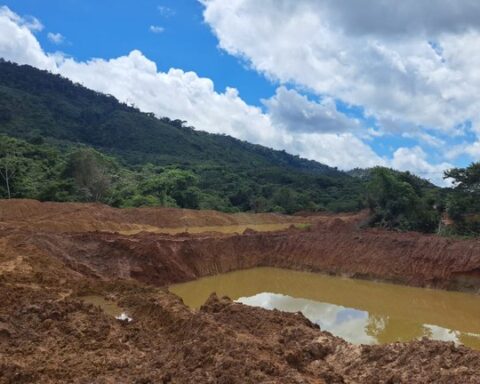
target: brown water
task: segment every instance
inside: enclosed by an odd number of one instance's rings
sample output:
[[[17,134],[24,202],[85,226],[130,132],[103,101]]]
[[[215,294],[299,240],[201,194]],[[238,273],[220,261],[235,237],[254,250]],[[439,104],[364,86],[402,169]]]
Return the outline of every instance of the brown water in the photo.
[[[133,235],[143,231],[155,233],[161,233],[173,235],[181,233],[189,233],[196,234],[210,232],[214,232],[226,234],[231,234],[236,233],[241,234],[247,229],[251,229],[260,232],[268,232],[284,230],[293,225],[299,228],[303,228],[308,227],[308,224],[298,223],[274,223],[270,224],[251,224],[233,225],[211,226],[206,226],[162,227],[145,226],[137,229],[122,231],[119,233],[126,235]]]
[[[272,268],[254,268],[200,279],[196,281],[171,286],[169,290],[180,296],[187,305],[193,308],[199,308],[213,291],[221,296],[225,295],[244,304],[293,312],[301,311],[310,320],[320,325],[322,330],[326,330],[351,342],[368,344],[387,343],[397,341],[407,341],[424,337],[464,344],[473,348],[480,349],[480,295],[417,288],[336,277]]]
[[[116,317],[120,316],[125,311],[117,305],[114,301],[106,300],[103,296],[95,295],[91,295],[87,296],[83,296],[79,298],[89,304],[99,307],[107,314],[111,316]]]

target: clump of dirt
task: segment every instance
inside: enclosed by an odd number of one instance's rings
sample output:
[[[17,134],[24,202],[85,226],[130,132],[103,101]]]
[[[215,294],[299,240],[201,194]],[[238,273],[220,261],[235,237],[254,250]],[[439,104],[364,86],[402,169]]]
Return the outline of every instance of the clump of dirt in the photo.
[[[312,224],[308,231],[295,228],[269,233],[246,230],[242,235],[216,233],[164,235],[145,232],[131,236],[97,231],[96,223],[103,220],[121,223],[122,228],[138,223],[141,219],[126,219],[130,213],[94,205],[85,207],[77,204],[42,204],[35,202],[22,201],[9,203],[1,202],[0,265],[0,383],[313,383],[480,383],[480,352],[450,343],[423,340],[379,346],[355,346],[324,332],[301,315],[248,307],[213,295],[198,312],[187,308],[179,298],[165,290],[167,284],[227,271],[258,266],[272,266],[371,277],[417,285],[475,289],[480,286],[476,273],[480,267],[479,243],[475,241],[457,241],[409,233],[403,234],[358,229],[352,216],[319,216],[309,219]],[[104,297],[125,310],[134,321],[121,321],[80,298],[89,295]],[[48,210],[54,223],[56,208],[59,212],[58,230],[52,225],[42,226]],[[77,222],[88,223],[79,231],[66,231]],[[180,210],[170,217],[180,217],[186,213]],[[163,226],[163,219],[157,218],[154,225]],[[27,214],[30,206],[32,220]]]

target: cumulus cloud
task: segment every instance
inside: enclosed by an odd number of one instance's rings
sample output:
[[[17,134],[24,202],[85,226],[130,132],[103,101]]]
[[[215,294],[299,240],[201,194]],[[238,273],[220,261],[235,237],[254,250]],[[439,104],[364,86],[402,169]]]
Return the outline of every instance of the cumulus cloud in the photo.
[[[476,142],[467,145],[463,147],[464,152],[472,156],[473,158],[480,159],[480,141],[476,141]]]
[[[8,7],[4,6],[0,6],[0,16],[5,17],[9,19],[13,22],[20,26],[22,26],[33,32],[37,32],[43,30],[44,26],[38,19],[32,16],[27,16],[21,17],[15,13],[11,11]]]
[[[335,134],[331,133],[322,134],[316,133],[310,134],[295,134],[291,136],[292,140],[288,143],[288,147],[292,152],[334,167],[337,166],[341,169],[347,170],[359,167],[364,168],[372,167],[377,165],[388,166],[389,161],[379,156],[367,145],[362,140],[350,133]]]
[[[56,66],[54,57],[44,53],[38,41],[32,32],[39,29],[39,22],[35,23],[32,30],[32,22],[25,19],[12,12],[11,10],[4,6],[0,8],[0,56],[7,59],[14,61],[21,64],[29,64],[39,68],[53,70]]]
[[[360,126],[359,122],[346,116],[338,111],[334,100],[330,98],[326,98],[319,102],[315,102],[300,94],[296,91],[282,86],[277,89],[276,93],[272,98],[263,101],[274,124],[287,129],[292,132],[321,133],[321,132],[338,133],[350,131],[359,130]]]
[[[91,88],[114,95],[122,101],[136,104],[141,110],[153,112],[158,116],[179,117],[199,129],[214,133],[224,133],[241,139],[279,149],[286,149],[290,152],[333,166],[345,169],[361,166],[367,167],[386,162],[361,140],[350,133],[334,133],[332,128],[336,117],[345,125],[345,130],[353,128],[356,123],[349,124],[348,119],[339,113],[331,103],[321,104],[309,101],[294,91],[280,88],[272,98],[264,101],[270,113],[264,113],[260,108],[249,105],[244,102],[235,88],[228,88],[222,93],[215,92],[213,81],[207,78],[202,78],[193,72],[188,72],[178,69],[171,69],[167,72],[158,72],[156,64],[138,51],[133,51],[127,56],[109,60],[96,59],[85,63],[79,63],[72,59],[65,60],[60,69],[62,74]],[[296,121],[286,112],[292,99],[296,99],[307,112],[311,110],[314,116],[309,122],[308,112],[305,117],[304,128],[298,130]],[[332,125],[326,129],[328,134],[321,133],[320,126],[315,133],[311,125],[317,123]]]
[[[436,0],[432,2],[423,2],[416,0],[389,1],[379,0],[359,0],[355,1],[347,0],[327,0],[322,2],[331,22],[339,25],[353,34],[395,35],[414,34],[422,34],[429,35],[447,32],[464,32],[469,29],[480,27],[480,3],[475,0]]]
[[[91,88],[114,95],[122,101],[136,104],[141,110],[153,112],[158,116],[167,116],[181,118],[199,129],[214,133],[224,133],[232,136],[278,149],[287,149],[292,153],[345,169],[361,166],[366,167],[386,162],[379,157],[361,140],[348,133],[341,134],[299,133],[291,126],[295,121],[285,121],[281,123],[279,118],[262,112],[260,108],[248,105],[241,99],[237,90],[233,88],[227,88],[224,93],[215,92],[213,82],[209,79],[199,77],[195,72],[188,72],[178,69],[171,69],[167,72],[158,72],[156,64],[148,59],[140,51],[133,51],[127,56],[109,60],[96,59],[85,63],[79,63],[72,59],[65,60],[60,69],[62,74]],[[287,106],[278,104],[278,96],[289,92],[285,89],[280,89],[272,99],[264,101],[268,105],[276,104],[277,110]],[[313,102],[313,107],[319,105]]]
[[[449,182],[443,179],[443,171],[451,168],[454,166],[446,161],[438,164],[432,164],[427,161],[427,154],[418,146],[411,148],[400,148],[396,150],[390,163],[391,167],[403,171],[409,171],[425,178],[438,185],[449,185]]]
[[[246,104],[239,96],[235,89],[227,88],[224,93],[215,92],[213,82],[207,78],[202,78],[193,72],[188,72],[178,69],[171,69],[167,72],[159,72],[155,63],[144,56],[140,51],[134,50],[129,55],[109,60],[97,59],[86,62],[78,62],[72,59],[67,59],[58,67],[61,74],[92,89],[114,95],[121,101],[134,104],[142,110],[154,113],[159,116],[177,117],[200,129],[215,133],[225,133],[244,139],[250,139],[264,143],[275,134],[267,116],[262,113],[260,109]]]
[[[219,0],[201,0],[205,7],[204,18],[218,38],[222,49],[247,61],[256,70],[277,81],[297,84],[319,94],[337,98],[349,104],[363,106],[368,114],[388,122],[394,121],[404,129],[424,127],[455,135],[463,123],[470,119],[477,127],[480,114],[480,99],[472,97],[480,87],[480,77],[477,70],[480,65],[480,51],[474,48],[480,46],[480,2],[472,0],[421,2],[411,0],[392,2],[381,0],[362,0],[358,1],[336,0],[317,1],[313,0],[279,1],[234,0],[227,2]],[[388,123],[383,129],[389,129]]]
[[[48,40],[57,45],[61,44],[65,41],[65,37],[60,33],[55,33],[49,32],[47,35]]]

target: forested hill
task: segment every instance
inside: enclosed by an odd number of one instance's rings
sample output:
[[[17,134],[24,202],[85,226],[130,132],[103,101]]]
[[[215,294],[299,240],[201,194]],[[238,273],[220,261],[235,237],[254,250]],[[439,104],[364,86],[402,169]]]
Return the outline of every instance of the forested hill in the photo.
[[[279,151],[235,139],[229,136],[212,134],[195,130],[184,126],[180,120],[160,119],[119,102],[114,97],[93,91],[60,76],[51,74],[28,66],[21,66],[3,61],[0,65],[0,111],[1,131],[12,136],[28,139],[41,137],[82,143],[120,155],[129,163],[133,164],[148,161],[161,165],[173,164],[196,165],[200,162],[208,162],[236,167],[287,167],[315,174],[330,175],[339,177],[344,175],[332,168],[314,161],[304,159]]]
[[[230,211],[245,210],[292,212],[305,209],[352,210],[361,207],[361,182],[343,172],[319,163],[226,136],[197,131],[178,120],[160,119],[119,102],[114,97],[93,91],[59,76],[27,66],[0,61],[0,132],[3,136],[4,152],[21,154],[23,161],[35,161],[38,172],[57,173],[55,186],[39,181],[38,190],[33,187],[35,183],[26,175],[11,180],[11,196],[56,200],[86,200],[99,199],[110,204],[120,206],[160,204],[196,208],[212,208]],[[74,171],[67,172],[67,165],[72,169],[73,154],[81,148],[91,151],[88,156],[83,154],[83,162],[94,162],[96,166],[107,167],[111,174],[109,191],[97,195],[72,184],[75,179]],[[162,185],[146,187],[147,181],[165,175],[166,170],[170,171],[169,180],[182,176],[187,181],[179,182],[183,189],[188,187],[191,196],[187,199],[176,196],[175,187]],[[38,163],[47,153],[54,154],[63,168],[53,169]],[[0,194],[6,197],[8,191],[2,184]],[[35,174],[32,179],[42,180],[43,174]],[[29,158],[32,151],[39,151],[33,159]]]
[[[98,201],[121,207],[155,205],[228,211],[270,211],[291,213],[304,210],[352,211],[366,207],[365,191],[366,179],[353,176],[319,163],[226,136],[197,131],[178,120],[160,119],[119,102],[113,97],[93,91],[59,76],[27,66],[21,66],[0,60],[0,162],[11,171],[7,183],[4,176],[0,180],[0,198],[12,197],[62,201]]]

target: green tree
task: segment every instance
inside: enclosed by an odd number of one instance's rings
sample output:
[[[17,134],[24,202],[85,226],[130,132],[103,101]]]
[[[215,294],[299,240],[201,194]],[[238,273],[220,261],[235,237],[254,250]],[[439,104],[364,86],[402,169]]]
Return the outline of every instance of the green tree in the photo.
[[[455,168],[448,170],[444,172],[444,178],[451,178],[456,189],[458,190],[476,194],[480,193],[480,162],[470,164],[467,168]]]
[[[160,174],[153,174],[146,179],[140,187],[143,194],[148,194],[156,197],[160,202],[162,206],[178,206],[184,208],[191,208],[195,209],[199,207],[200,195],[201,193],[197,186],[199,179],[193,172],[176,168],[162,170]]]
[[[2,148],[0,155],[0,175],[4,183],[8,199],[11,199],[12,193],[12,184],[15,177],[19,169],[20,165],[20,160],[18,156],[13,152],[9,152],[7,148]]]
[[[448,197],[446,206],[446,210],[449,216],[454,222],[455,232],[466,235],[471,234],[480,234],[480,163],[476,162],[465,168],[455,168],[445,171],[444,177],[451,179],[454,186],[453,190]]]
[[[112,160],[107,158],[100,153],[90,148],[81,148],[70,154],[67,164],[65,174],[73,179],[77,191],[84,201],[101,201],[106,198],[112,185],[112,173],[114,166]]]
[[[377,167],[372,172],[371,179],[367,187],[367,197],[368,205],[372,213],[371,220],[372,225],[393,229],[408,230],[417,230],[425,232],[432,232],[437,229],[439,220],[439,214],[429,198],[424,194],[422,189],[417,187],[409,177],[385,168]]]
[[[298,196],[296,192],[291,189],[286,187],[282,187],[274,193],[273,198],[273,202],[277,207],[281,207],[283,212],[290,214],[294,213],[300,209],[298,202]]]

